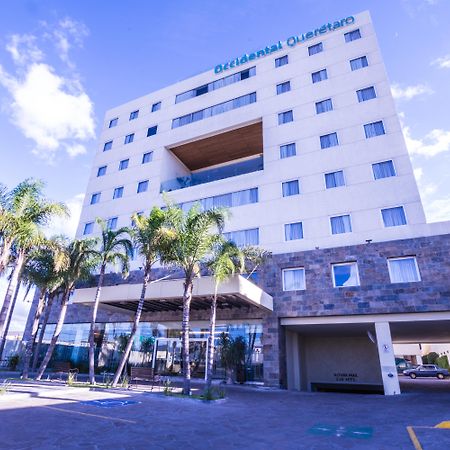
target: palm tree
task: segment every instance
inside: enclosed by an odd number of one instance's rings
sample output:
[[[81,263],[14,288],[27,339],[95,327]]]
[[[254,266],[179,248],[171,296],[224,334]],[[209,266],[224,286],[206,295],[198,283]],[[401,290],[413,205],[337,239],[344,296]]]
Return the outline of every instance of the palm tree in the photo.
[[[108,264],[114,265],[118,262],[120,263],[123,277],[127,277],[129,270],[129,256],[133,250],[132,244],[128,236],[130,231],[127,227],[123,227],[116,230],[109,229],[103,220],[99,219],[97,221],[101,228],[100,248],[95,252],[100,265],[100,269],[96,293],[92,313],[89,336],[89,380],[91,384],[95,384],[95,369],[94,365],[95,355],[95,347],[94,336],[96,319],[105,272]]]
[[[164,264],[176,266],[184,271],[184,282],[182,328],[182,354],[184,385],[183,383],[183,395],[190,395],[190,380],[191,374],[189,350],[189,344],[190,308],[192,297],[193,281],[195,277],[200,276],[200,265],[212,251],[214,247],[221,239],[220,233],[224,226],[226,211],[221,209],[213,209],[201,212],[200,205],[196,204],[185,214],[179,206],[169,205],[165,212],[167,218],[166,223],[167,229],[164,249],[161,253],[161,260]]]
[[[210,325],[208,340],[208,350],[206,372],[205,394],[211,389],[213,364],[214,360],[215,346],[215,331],[217,303],[217,296],[219,285],[228,279],[237,272],[242,273],[245,268],[245,259],[244,252],[233,242],[223,241],[215,247],[213,255],[207,264],[208,267],[211,272],[214,279],[214,294],[212,298],[211,308]]]
[[[132,218],[133,222],[133,228],[131,233],[135,247],[143,259],[143,280],[141,293],[133,323],[130,338],[126,345],[114,377],[112,384],[114,388],[117,384],[123,372],[131,351],[143,309],[147,287],[150,282],[152,265],[158,260],[162,243],[162,228],[165,221],[165,213],[160,208],[154,207],[151,211],[148,217],[138,214],[134,214]]]
[[[75,240],[71,242],[66,246],[65,251],[67,259],[67,265],[61,274],[62,278],[62,290],[61,307],[57,323],[49,346],[36,376],[36,380],[40,380],[43,374],[46,369],[51,358],[63,326],[67,309],[69,298],[77,281],[89,278],[97,262],[95,248],[97,242],[93,239],[86,239],[82,240]]]

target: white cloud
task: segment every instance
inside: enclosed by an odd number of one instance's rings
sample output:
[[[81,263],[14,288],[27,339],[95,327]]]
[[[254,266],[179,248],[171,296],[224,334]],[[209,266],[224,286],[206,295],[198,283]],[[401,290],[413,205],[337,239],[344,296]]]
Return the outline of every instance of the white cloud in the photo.
[[[426,94],[432,94],[434,91],[428,86],[424,84],[420,84],[416,85],[402,87],[402,86],[394,82],[391,87],[392,94],[395,99],[402,100],[410,100],[418,96]]]
[[[450,54],[449,54],[442,57],[440,57],[432,61],[431,65],[436,65],[440,68],[446,69],[450,69]]]
[[[75,144],[71,145],[66,145],[66,150],[70,157],[75,157],[79,155],[84,154],[87,152],[86,147],[80,144]]]
[[[431,157],[450,150],[450,132],[442,129],[434,129],[428,133],[421,139],[416,139],[412,137],[409,126],[403,125],[403,131],[407,147],[411,155],[418,155],[427,157]]]
[[[433,222],[446,221],[450,220],[450,195],[446,198],[438,198],[425,205],[424,206],[427,218],[429,222]]]
[[[37,47],[36,40],[36,36],[28,34],[23,35],[13,34],[6,45],[6,49],[10,54],[14,62],[18,65],[24,65],[30,63],[37,62],[41,61],[44,57],[44,53]]]
[[[421,180],[423,176],[423,169],[419,167],[414,169],[414,174],[417,182],[419,183]]]
[[[85,194],[81,192],[65,202],[70,212],[70,218],[57,218],[53,219],[46,231],[46,235],[49,236],[64,234],[70,238],[74,238],[79,221]]]

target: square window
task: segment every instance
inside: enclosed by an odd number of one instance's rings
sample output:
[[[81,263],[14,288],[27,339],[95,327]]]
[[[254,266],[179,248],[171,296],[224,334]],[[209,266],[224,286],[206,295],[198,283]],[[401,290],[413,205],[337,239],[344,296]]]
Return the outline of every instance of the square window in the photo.
[[[128,144],[133,142],[134,140],[134,133],[127,135],[124,140],[124,144]]]
[[[349,263],[344,263],[332,264],[332,268],[333,282],[334,287],[338,287],[359,286],[360,284],[357,263],[355,262],[351,262]]]
[[[155,112],[161,109],[161,103],[160,101],[155,103],[154,103],[151,108],[151,112]]]
[[[323,51],[323,44],[321,43],[319,43],[312,46],[308,47],[308,52],[310,57],[311,56],[315,54],[319,53]]]
[[[293,268],[291,269],[283,269],[282,273],[283,285],[283,290],[285,291],[306,290],[305,281],[305,268]]]
[[[146,180],[138,183],[137,189],[137,193],[139,193],[146,192],[148,189],[149,182],[150,181]]]
[[[105,143],[104,144],[103,151],[106,151],[111,150],[113,142],[114,141],[109,141]]]
[[[343,171],[338,171],[334,172],[325,174],[325,181],[326,187],[327,189],[339,187],[345,185],[345,183]]]
[[[83,235],[85,235],[92,234],[94,227],[94,222],[89,222],[84,225]]]
[[[361,34],[359,29],[358,29],[351,31],[344,34],[345,42],[347,43],[361,38]]]
[[[327,71],[326,69],[322,69],[322,70],[312,73],[312,83],[315,83],[328,79],[327,75]]]
[[[408,224],[407,223],[406,217],[403,206],[388,208],[381,210],[383,219],[384,227],[391,227],[404,225]]]
[[[283,93],[288,92],[291,90],[290,83],[290,81],[286,81],[276,86],[276,91],[277,95],[279,95]]]
[[[137,119],[139,114],[139,110],[137,110],[132,112],[131,111],[129,119],[130,121],[133,120]]]
[[[114,218],[109,218],[107,221],[106,226],[108,230],[113,230],[117,228],[118,218],[116,217],[112,217]]]
[[[289,111],[283,112],[278,114],[278,123],[279,125],[291,122],[293,121],[293,111],[291,110]]]
[[[91,197],[90,204],[92,205],[98,203],[100,201],[101,193],[95,193],[91,195]]]
[[[129,164],[129,159],[124,159],[126,160],[121,160],[119,164],[119,171],[127,169]]]
[[[106,174],[107,166],[102,166],[98,168],[97,173],[97,177],[104,176]]]
[[[284,226],[285,232],[285,239],[286,241],[303,239],[303,231],[302,222],[298,222],[296,223],[285,224]]]
[[[333,110],[332,100],[331,99],[327,99],[316,103],[315,105],[316,109],[316,113],[319,114]]]
[[[207,84],[202,86],[201,86],[195,89],[195,96],[200,96],[205,94],[208,93],[209,89]]]
[[[293,181],[283,182],[282,185],[282,193],[283,197],[291,196],[294,195],[298,195],[300,192],[299,185],[299,181],[297,180],[291,180]]]
[[[151,152],[144,153],[142,159],[142,164],[144,164],[148,163],[152,161],[153,154],[152,150]]]
[[[289,157],[295,156],[296,154],[296,145],[295,143],[291,143],[289,144],[281,145],[280,148],[280,158],[283,159]]]
[[[277,68],[285,65],[288,64],[288,55],[285,55],[281,57],[275,59],[275,67]]]
[[[340,234],[352,232],[352,229],[350,215],[341,215],[343,216],[339,216],[331,217],[330,219],[332,234]]]
[[[122,198],[124,189],[124,187],[118,187],[114,189],[113,195],[113,199],[117,199]]]
[[[109,128],[113,128],[113,127],[117,126],[118,122],[118,118],[114,118],[109,121]]]
[[[149,137],[155,135],[156,135],[157,131],[157,125],[154,126],[150,127],[149,126],[147,133],[147,137]]]
[[[415,257],[403,257],[401,258],[388,258],[388,266],[390,277],[391,283],[396,283],[417,282],[421,281],[421,279],[416,259]]]
[[[364,125],[364,129],[366,138],[371,138],[385,134],[385,131],[384,126],[382,121],[379,121],[367,124]]]
[[[389,161],[385,161],[377,163],[372,164],[373,173],[374,175],[374,179],[376,180],[384,178],[396,176],[395,168],[392,160],[387,160]]]
[[[366,56],[364,56],[351,60],[350,61],[351,70],[353,71],[361,69],[368,66],[368,61]]]
[[[320,141],[321,149],[329,148],[334,146],[338,146],[339,145],[337,133],[336,132],[321,136],[320,137]]]
[[[373,86],[359,90],[356,91],[358,100],[360,102],[368,101],[368,100],[376,98],[376,94],[375,89]]]

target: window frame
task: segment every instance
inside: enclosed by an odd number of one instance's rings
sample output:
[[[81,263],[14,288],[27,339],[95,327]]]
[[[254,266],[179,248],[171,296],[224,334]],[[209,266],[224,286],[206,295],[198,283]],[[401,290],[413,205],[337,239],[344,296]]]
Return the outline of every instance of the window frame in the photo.
[[[353,57],[350,61],[349,59],[349,63],[351,70],[351,72],[355,72],[354,71],[363,69],[367,67],[369,67],[369,61],[367,55],[362,55],[362,56],[354,58]],[[362,65],[361,67],[353,69],[352,66],[352,62],[357,60],[361,60],[363,59],[365,58],[367,64],[366,65]]]
[[[151,137],[157,134],[158,129],[158,125],[153,125],[147,128],[147,136],[145,137]],[[152,130],[154,130],[154,132],[149,132]]]
[[[151,111],[152,113],[161,110],[162,102],[160,101],[153,103],[151,109]]]
[[[149,184],[149,179],[145,180],[138,181],[136,190],[136,194],[145,193],[143,192],[148,192]],[[146,189],[142,191],[139,190],[140,185],[144,185],[142,184],[146,183]]]
[[[282,273],[282,288],[283,292],[291,292],[302,291],[306,291],[307,286],[306,285],[306,271],[304,266],[302,267],[291,267],[283,268],[281,269]],[[303,289],[298,289],[290,290],[286,289],[285,282],[284,273],[289,271],[293,271],[295,270],[299,270],[303,271],[303,277],[304,285]]]
[[[284,240],[284,242],[288,242],[301,240],[304,239],[304,232],[303,221],[300,221],[296,222],[291,222],[283,224]],[[301,238],[291,239],[287,239],[286,232],[286,227],[292,225],[297,225],[300,224],[301,228]]]
[[[116,187],[113,190],[113,195],[112,199],[114,200],[118,199],[123,198],[124,190],[124,185]],[[119,195],[115,196],[117,195],[115,194],[121,194]]]
[[[106,226],[108,230],[113,230],[117,229],[118,225],[118,216],[112,216],[114,217],[109,217],[106,222]],[[114,221],[114,227],[110,226],[110,221]]]
[[[331,236],[337,236],[345,234],[353,233],[353,228],[352,217],[350,213],[342,213],[344,214],[332,215],[334,216],[329,216],[329,227]],[[330,219],[334,218],[343,217],[343,216],[347,216],[349,217],[350,225],[350,231],[346,231],[342,233],[333,233],[332,220]]]
[[[108,129],[116,127],[118,124],[119,117],[115,117],[115,118],[109,120]]]
[[[294,116],[293,109],[288,110],[284,111],[278,113],[278,126],[289,123],[294,122]],[[293,119],[286,122],[284,122],[284,121],[280,123],[280,118],[285,116],[283,115],[285,114],[289,114],[287,113],[291,113]]]
[[[363,127],[365,139],[371,139],[386,135],[387,133],[384,121],[381,119],[382,120],[378,120],[371,122],[363,124]],[[381,134],[377,134],[373,136],[367,136],[366,128],[364,128],[368,125],[373,125],[381,122],[382,123],[383,131],[385,131]]]
[[[276,58],[275,57],[274,64],[275,68],[279,68],[289,64],[289,59],[288,54],[286,54],[280,57]],[[280,64],[281,61],[287,61]]]
[[[398,176],[396,167],[393,159],[387,159],[389,160],[376,161],[378,162],[371,163],[372,173],[374,181],[377,181],[390,178],[396,177]],[[394,172],[394,175],[388,177],[376,178],[375,175],[373,168],[374,165],[384,163],[391,161]]]
[[[99,166],[97,169],[97,176],[95,177],[101,177],[106,175],[107,173],[107,167],[109,166],[105,165],[103,166]],[[104,173],[100,174],[100,170],[103,169],[104,169]]]
[[[127,145],[134,142],[135,133],[131,133],[127,135],[126,135],[124,139],[124,145]]]
[[[85,236],[93,233],[94,229],[94,223],[93,221],[91,222],[87,222],[84,224],[83,231],[83,236]],[[87,228],[89,227],[91,228],[89,232],[86,232],[86,228]]]
[[[142,153],[141,164],[147,164],[153,161],[153,151],[149,151],[147,152]],[[148,156],[149,156],[149,160],[147,161],[145,161],[145,157]]]
[[[345,262],[335,263],[331,263],[331,271],[333,287],[336,288],[346,288],[357,287],[361,286],[361,282],[359,273],[359,269],[357,261],[347,261]],[[334,269],[337,266],[347,266],[350,265],[355,265],[356,267],[356,273],[357,283],[356,285],[346,286],[338,286],[336,285],[336,281]]]
[[[364,88],[357,89],[356,92],[358,103],[362,103],[375,99],[379,98],[378,97],[377,89],[376,89],[375,85],[371,85]],[[375,96],[369,99],[365,100],[359,100],[358,92],[361,92],[368,89],[373,89]],[[384,124],[383,125],[384,127]]]
[[[315,107],[316,115],[318,115],[333,111],[334,111],[334,107],[333,102],[331,97],[315,102]],[[331,109],[328,109],[324,111],[318,112],[318,105],[329,101],[331,105]]]
[[[129,160],[129,158],[124,159],[119,161],[119,165],[118,170],[121,171],[128,169],[129,165],[130,158]],[[124,167],[122,167],[122,163],[126,163],[126,166]]]
[[[409,223],[407,214],[404,205],[394,205],[396,206],[392,206],[382,207],[380,208],[381,224],[383,229],[390,229],[408,225]],[[398,208],[402,208],[406,223],[400,225],[386,226],[384,221],[383,214],[383,210],[395,209]]]
[[[322,135],[319,136],[319,141],[321,151],[322,150],[326,150],[335,147],[339,147],[340,145],[338,133],[339,132],[336,131]],[[332,135],[336,135],[337,144],[326,147],[322,147],[322,139],[320,138],[324,138],[329,136]]]
[[[95,192],[91,194],[91,198],[89,204],[90,205],[94,205],[99,203],[101,198],[101,191],[97,192]],[[93,200],[95,198],[97,199],[94,203]]]
[[[326,190],[344,187],[348,185],[347,184],[344,169],[339,169],[331,172],[324,173],[324,180],[325,188]],[[343,184],[338,186],[328,187],[327,186],[326,179],[326,175],[330,175],[338,172],[342,172]]]
[[[130,121],[138,119],[139,115],[139,109],[137,110],[135,110],[131,112],[130,111],[129,120]]]
[[[301,193],[300,184],[300,180],[297,178],[295,179],[283,181],[281,183],[281,198],[287,198],[302,194]],[[288,195],[284,196],[283,186],[288,183],[292,183],[295,182],[297,183],[298,191],[296,194]]]
[[[323,42],[321,40],[321,42],[314,44],[310,46],[308,46],[308,56],[313,56],[317,54],[322,53],[324,50]],[[311,50],[309,49],[315,48],[317,47],[320,47],[320,50],[317,52],[311,53]]]
[[[410,256],[392,257],[387,257],[386,259],[387,263],[390,282],[392,284],[397,284],[412,283],[421,282],[422,278],[417,261],[417,256],[415,255],[408,255]],[[418,276],[418,280],[416,281],[392,281],[392,273],[391,268],[389,262],[392,261],[400,260],[404,260],[406,259],[412,259],[414,260],[416,272]]]
[[[112,148],[113,144],[113,140],[112,140],[105,142],[103,148],[103,152],[110,151]]]
[[[279,146],[279,159],[281,160],[297,156],[297,146],[296,142],[287,142],[289,143],[281,144]],[[294,154],[292,155],[285,156],[281,156],[282,151],[281,148],[289,146],[292,145],[294,146]]]
[[[361,29],[359,27],[345,33],[344,34],[344,41],[346,44],[349,43],[353,42],[357,40],[362,39]],[[355,33],[357,32],[359,36],[357,38],[348,40],[346,36],[350,36],[354,33]]]
[[[291,91],[291,85],[290,80],[286,80],[286,81],[279,83],[276,86],[276,95],[280,95]],[[278,88],[284,86],[287,85],[288,87],[288,89],[280,92],[278,92]]]
[[[316,84],[321,82],[324,81],[328,80],[328,73],[327,68],[323,68],[323,69],[318,70],[314,72],[311,72],[311,78],[312,84]],[[317,81],[314,81],[314,75],[322,73],[323,72],[325,72],[326,77]]]

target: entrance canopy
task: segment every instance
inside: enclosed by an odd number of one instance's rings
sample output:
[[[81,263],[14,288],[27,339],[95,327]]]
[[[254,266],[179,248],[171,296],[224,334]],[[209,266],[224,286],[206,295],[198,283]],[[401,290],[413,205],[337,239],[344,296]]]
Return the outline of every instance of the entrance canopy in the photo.
[[[251,282],[239,275],[235,275],[225,282],[219,285],[217,304],[218,309],[242,308],[252,306],[269,311],[273,311],[273,298]],[[155,282],[148,285],[145,298],[144,312],[155,312],[174,311],[182,309],[183,279],[172,279]],[[122,284],[114,286],[102,287],[100,304],[112,306],[132,311],[136,311],[142,288],[142,284]],[[214,294],[214,278],[209,276],[195,279],[193,285],[193,296],[191,304],[191,310],[208,310],[211,305],[211,299]],[[96,292],[96,287],[76,289],[72,298],[74,303],[85,304],[91,304],[94,300]]]

